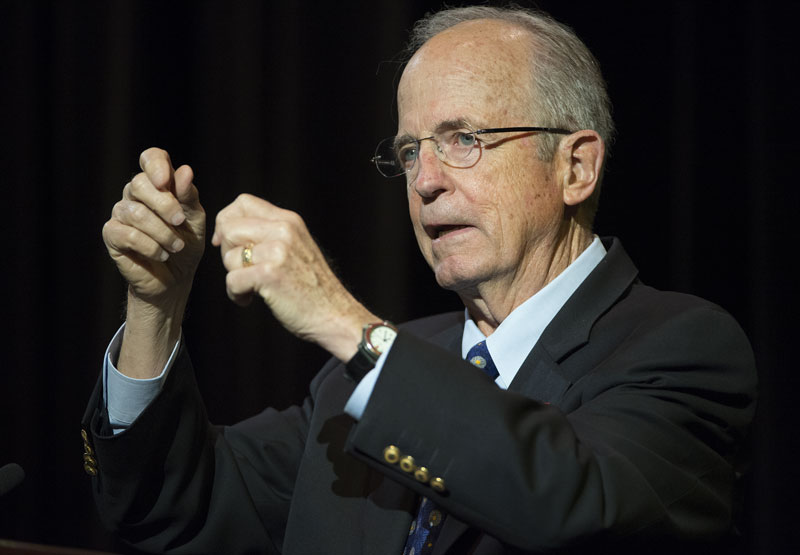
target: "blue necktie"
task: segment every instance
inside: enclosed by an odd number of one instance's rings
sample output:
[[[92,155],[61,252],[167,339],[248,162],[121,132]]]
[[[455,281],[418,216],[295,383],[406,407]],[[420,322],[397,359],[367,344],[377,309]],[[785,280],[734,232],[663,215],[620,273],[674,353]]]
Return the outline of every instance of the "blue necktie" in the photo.
[[[412,523],[404,550],[402,555],[427,555],[432,553],[434,543],[439,534],[446,514],[427,498],[423,496],[416,519]],[[496,379],[499,373],[490,355],[485,341],[481,341],[470,349],[465,359],[486,373],[492,380]]]
[[[485,341],[481,341],[472,347],[468,352],[466,360],[475,366],[479,368],[485,373],[494,381],[499,375],[497,368],[490,355]]]

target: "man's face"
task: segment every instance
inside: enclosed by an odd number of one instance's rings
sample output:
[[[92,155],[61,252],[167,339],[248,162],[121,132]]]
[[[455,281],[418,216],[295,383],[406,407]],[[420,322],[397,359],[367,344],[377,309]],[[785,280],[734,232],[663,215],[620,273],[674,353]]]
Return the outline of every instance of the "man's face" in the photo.
[[[510,292],[547,264],[546,258],[552,251],[564,211],[562,192],[555,182],[551,165],[536,158],[537,138],[531,134],[506,133],[479,137],[488,141],[477,163],[468,168],[454,168],[437,159],[432,141],[421,142],[416,180],[407,187],[410,215],[418,243],[440,286],[468,295],[481,292],[484,287],[499,287]],[[398,89],[399,134],[420,138],[431,136],[446,122],[464,121],[473,129],[481,128],[542,125],[531,112],[532,78],[528,69],[531,52],[527,33],[502,22],[479,20],[460,24],[434,37],[415,54],[404,71]]]

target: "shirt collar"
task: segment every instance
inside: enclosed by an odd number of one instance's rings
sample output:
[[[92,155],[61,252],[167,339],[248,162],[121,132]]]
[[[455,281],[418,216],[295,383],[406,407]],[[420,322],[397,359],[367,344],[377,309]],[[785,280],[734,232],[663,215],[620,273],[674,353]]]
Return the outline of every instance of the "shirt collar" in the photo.
[[[485,340],[499,373],[496,383],[505,390],[509,386],[527,356],[539,339],[544,330],[575,291],[605,256],[606,251],[600,239],[596,235],[593,242],[561,273],[543,288],[511,312],[488,338],[480,331],[465,308],[465,323],[462,338],[462,358],[465,358],[470,348],[480,341]]]

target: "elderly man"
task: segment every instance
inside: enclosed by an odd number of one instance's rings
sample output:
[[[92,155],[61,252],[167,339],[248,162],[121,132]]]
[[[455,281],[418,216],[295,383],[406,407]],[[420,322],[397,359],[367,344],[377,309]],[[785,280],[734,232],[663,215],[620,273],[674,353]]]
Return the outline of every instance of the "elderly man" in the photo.
[[[141,154],[141,172],[127,186],[103,232],[107,247],[129,285],[127,323],[110,345],[106,367],[84,418],[85,459],[103,518],[127,540],[145,550],[181,553],[399,553],[653,552],[706,548],[731,533],[738,450],[754,409],[755,370],[749,343],[733,319],[718,307],[694,297],[657,291],[642,284],[618,240],[595,238],[591,229],[605,153],[612,129],[605,88],[594,58],[569,29],[538,13],[480,7],[443,11],[417,24],[398,91],[399,133],[379,146],[374,160],[384,175],[405,175],[411,221],[421,250],[441,287],[457,292],[466,312],[434,316],[396,328],[357,302],[332,273],[299,216],[251,196],[241,196],[218,215],[211,243],[221,248],[229,297],[241,304],[259,296],[287,330],[324,348],[334,356],[312,382],[306,403],[281,412],[270,409],[233,427],[214,427],[207,422],[179,325],[204,243],[204,214],[188,165],[174,170],[166,152],[153,148]]]

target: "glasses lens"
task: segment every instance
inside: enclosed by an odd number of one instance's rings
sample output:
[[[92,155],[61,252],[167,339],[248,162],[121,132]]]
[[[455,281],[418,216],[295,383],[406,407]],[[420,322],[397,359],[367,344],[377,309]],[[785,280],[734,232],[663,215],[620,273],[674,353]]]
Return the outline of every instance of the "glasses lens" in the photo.
[[[395,145],[395,137],[390,137],[381,141],[376,148],[375,155],[372,159],[380,173],[387,177],[393,177],[401,175],[406,172],[406,167],[400,161],[398,151]]]
[[[448,163],[455,167],[467,167],[473,164],[476,160],[480,152],[480,144],[475,133],[468,130],[456,130],[442,135],[437,141],[442,147]]]

